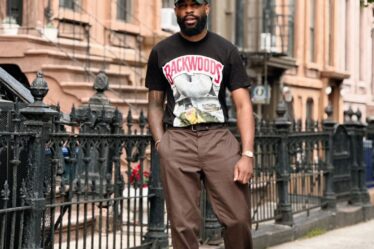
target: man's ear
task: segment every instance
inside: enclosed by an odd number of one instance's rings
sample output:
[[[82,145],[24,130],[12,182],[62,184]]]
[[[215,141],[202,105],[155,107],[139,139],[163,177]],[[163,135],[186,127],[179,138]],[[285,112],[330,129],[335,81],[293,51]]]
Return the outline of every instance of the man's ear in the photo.
[[[210,6],[211,5],[207,4],[206,3],[205,8],[206,15],[209,15],[210,11]]]

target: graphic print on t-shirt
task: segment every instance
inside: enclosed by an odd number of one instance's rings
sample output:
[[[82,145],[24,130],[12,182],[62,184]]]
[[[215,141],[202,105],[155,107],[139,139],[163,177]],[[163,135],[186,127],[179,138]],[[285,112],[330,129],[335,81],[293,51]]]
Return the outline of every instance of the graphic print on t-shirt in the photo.
[[[224,66],[218,61],[208,57],[197,55],[186,55],[174,59],[170,61],[163,66],[163,72],[171,86],[175,102],[175,106],[173,112],[175,118],[172,126],[181,127],[201,123],[224,123],[224,115],[218,97],[223,75],[223,70]]]

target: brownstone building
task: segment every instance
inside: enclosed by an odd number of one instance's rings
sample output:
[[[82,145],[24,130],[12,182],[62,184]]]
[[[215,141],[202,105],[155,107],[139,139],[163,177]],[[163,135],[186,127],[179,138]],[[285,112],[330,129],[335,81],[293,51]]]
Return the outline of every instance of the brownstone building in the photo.
[[[235,43],[242,53],[249,74],[255,83],[252,89],[253,100],[257,117],[271,119],[276,116],[275,110],[280,98],[284,98],[287,104],[289,118],[313,121],[324,119],[324,108],[330,103],[334,109],[334,119],[342,122],[344,109],[351,105],[355,108],[360,108],[364,115],[373,109],[373,40],[372,36],[373,24],[372,6],[365,7],[365,1],[345,0],[211,0],[211,15],[209,21],[209,28]],[[50,104],[60,104],[63,112],[69,113],[73,104],[77,106],[88,101],[89,97],[93,95],[92,84],[95,75],[100,71],[105,71],[109,78],[111,88],[106,93],[112,103],[120,108],[124,114],[130,107],[135,117],[144,109],[147,102],[147,91],[144,86],[145,68],[148,55],[152,46],[165,37],[178,30],[173,10],[174,0],[119,0],[101,1],[75,0],[0,0],[0,66],[27,86],[33,80],[37,71],[42,70],[51,88],[45,100]],[[7,27],[16,27],[16,30],[8,31]]]
[[[248,59],[248,72],[255,80],[255,87],[251,90],[255,95],[253,99],[257,115],[263,118],[274,118],[276,106],[281,95],[285,100],[288,107],[288,114],[291,119],[297,119],[313,121],[325,119],[324,109],[330,102],[334,110],[334,120],[343,122],[343,111],[352,106],[355,112],[359,107],[364,119],[367,112],[371,113],[372,108],[373,84],[373,21],[373,5],[367,4],[366,0],[359,1],[353,0],[234,0],[232,1],[213,1],[213,12],[211,28],[236,43],[239,48]],[[262,92],[262,96],[257,95]]]
[[[108,75],[111,89],[105,93],[114,105],[118,106],[124,114],[130,107],[135,117],[144,109],[147,102],[147,91],[144,86],[145,68],[149,50],[157,41],[168,35],[160,29],[160,11],[163,3],[157,0],[115,0],[107,1],[69,0],[13,0],[0,0],[0,66],[28,87],[35,77],[37,71],[42,71],[49,85],[49,92],[45,99],[48,104],[60,104],[62,112],[69,113],[72,105],[78,106],[88,101],[94,92],[92,88],[94,77],[98,72],[103,71]]]

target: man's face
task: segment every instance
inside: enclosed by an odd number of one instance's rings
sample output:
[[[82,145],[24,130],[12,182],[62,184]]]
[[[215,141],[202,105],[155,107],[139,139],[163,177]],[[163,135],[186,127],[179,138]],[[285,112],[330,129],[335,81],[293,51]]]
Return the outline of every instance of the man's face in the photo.
[[[205,29],[207,21],[207,17],[209,12],[209,4],[200,4],[193,0],[178,1],[180,2],[175,6],[175,11],[178,23],[180,27],[182,33],[188,36],[193,36],[201,33]]]

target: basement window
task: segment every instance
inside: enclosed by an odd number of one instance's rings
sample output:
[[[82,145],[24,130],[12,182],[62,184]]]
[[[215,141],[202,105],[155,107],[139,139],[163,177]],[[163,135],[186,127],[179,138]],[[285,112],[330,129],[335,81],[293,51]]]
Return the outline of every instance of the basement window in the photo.
[[[75,10],[79,10],[79,9],[81,5],[81,1],[79,0],[59,0],[59,6],[67,9]]]

